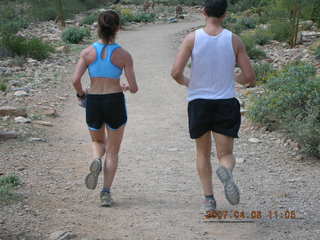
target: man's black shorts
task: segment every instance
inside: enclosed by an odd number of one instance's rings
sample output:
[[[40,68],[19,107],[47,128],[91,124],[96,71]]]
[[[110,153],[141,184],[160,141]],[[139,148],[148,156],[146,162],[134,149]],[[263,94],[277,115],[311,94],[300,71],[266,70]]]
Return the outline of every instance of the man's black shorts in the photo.
[[[115,130],[126,124],[127,120],[127,114],[124,94],[122,93],[104,94],[100,95],[90,94],[87,95],[86,112],[86,120],[89,130],[95,131],[100,130],[104,122],[109,129]]]
[[[230,99],[220,99],[214,100],[200,99],[196,99],[189,102],[188,107],[189,127],[190,137],[193,139],[199,138],[204,134],[209,131],[211,131],[235,138],[238,138],[238,134],[240,127],[241,122],[240,105],[239,101],[235,97]]]

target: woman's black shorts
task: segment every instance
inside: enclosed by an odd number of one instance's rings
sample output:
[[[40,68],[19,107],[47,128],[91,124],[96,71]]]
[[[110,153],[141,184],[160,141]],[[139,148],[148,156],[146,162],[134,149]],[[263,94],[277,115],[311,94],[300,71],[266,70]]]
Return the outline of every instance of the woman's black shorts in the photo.
[[[190,101],[188,107],[189,127],[190,137],[193,139],[199,138],[204,134],[209,131],[211,131],[235,138],[238,138],[238,134],[240,127],[241,121],[240,106],[239,102],[235,97],[230,99],[221,99],[213,100],[201,99],[197,99]]]
[[[104,123],[109,129],[115,130],[126,124],[127,120],[127,115],[125,99],[124,94],[122,93],[104,94],[100,95],[92,94],[87,94],[86,105],[86,120],[89,130],[97,131],[101,128]]]

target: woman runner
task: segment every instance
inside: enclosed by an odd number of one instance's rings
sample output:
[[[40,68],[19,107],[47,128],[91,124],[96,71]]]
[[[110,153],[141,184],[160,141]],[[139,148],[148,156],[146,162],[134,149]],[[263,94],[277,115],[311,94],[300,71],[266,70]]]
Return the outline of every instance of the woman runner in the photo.
[[[115,42],[116,35],[120,28],[120,19],[118,14],[113,11],[105,11],[98,16],[98,35],[100,39],[96,42],[82,51],[73,76],[73,85],[77,93],[77,97],[81,103],[85,103],[86,107],[86,120],[92,140],[94,159],[89,168],[90,172],[85,179],[85,184],[88,189],[95,189],[97,185],[99,175],[102,170],[102,160],[105,155],[105,160],[103,166],[104,181],[102,190],[100,196],[102,206],[109,207],[112,205],[111,191],[110,191],[116,172],[118,164],[118,155],[124,132],[127,116],[125,98],[123,92],[128,91],[135,94],[138,90],[134,71],[133,60],[130,54]],[[81,83],[81,79],[88,68],[90,79],[90,89],[84,90]],[[120,80],[123,70],[124,70],[128,84],[120,84]]]

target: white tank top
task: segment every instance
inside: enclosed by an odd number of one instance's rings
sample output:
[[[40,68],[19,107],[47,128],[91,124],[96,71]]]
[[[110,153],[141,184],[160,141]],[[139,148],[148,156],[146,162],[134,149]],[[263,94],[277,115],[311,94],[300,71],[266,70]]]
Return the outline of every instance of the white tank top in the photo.
[[[236,96],[235,87],[235,74],[234,72],[236,60],[232,42],[232,33],[228,30],[224,29],[221,33],[216,36],[212,36],[208,34],[202,28],[195,31],[195,41],[192,53],[192,58],[191,77],[188,89],[188,101],[191,101],[195,99],[228,99]]]

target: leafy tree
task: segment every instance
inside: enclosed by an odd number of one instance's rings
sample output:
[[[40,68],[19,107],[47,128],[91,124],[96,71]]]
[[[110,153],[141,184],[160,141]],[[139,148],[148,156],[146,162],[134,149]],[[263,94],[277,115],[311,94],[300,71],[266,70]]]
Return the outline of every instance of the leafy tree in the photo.
[[[56,22],[60,22],[61,26],[64,27],[65,27],[64,11],[63,8],[63,0],[56,0],[57,6],[57,14],[58,12]]]
[[[278,0],[277,2],[277,6],[283,9],[287,12],[288,19],[290,23],[290,36],[289,43],[291,48],[293,48],[297,43],[297,35],[298,37],[299,27],[300,21],[302,17],[311,17],[312,12],[314,7],[318,0]]]

